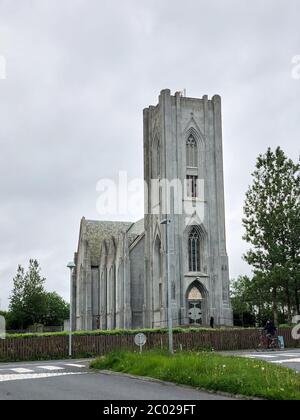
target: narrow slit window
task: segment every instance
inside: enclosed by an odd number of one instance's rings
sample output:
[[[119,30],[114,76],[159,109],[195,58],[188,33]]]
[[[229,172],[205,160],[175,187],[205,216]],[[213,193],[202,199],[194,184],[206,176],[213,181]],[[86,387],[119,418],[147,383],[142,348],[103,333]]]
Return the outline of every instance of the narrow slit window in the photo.
[[[190,135],[187,141],[186,146],[186,153],[187,167],[190,168],[197,168],[198,166],[198,151],[197,142],[194,136],[192,135]]]

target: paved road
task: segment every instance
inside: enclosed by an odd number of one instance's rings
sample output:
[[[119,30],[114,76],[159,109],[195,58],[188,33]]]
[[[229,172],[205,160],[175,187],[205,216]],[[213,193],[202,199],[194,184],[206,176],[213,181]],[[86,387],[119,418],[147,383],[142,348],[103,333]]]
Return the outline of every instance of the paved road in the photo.
[[[119,375],[91,372],[88,367],[88,361],[61,361],[43,363],[39,362],[34,363],[0,364],[0,400],[160,400],[225,400],[230,398],[214,395],[178,386],[153,382]]]
[[[254,359],[258,359],[282,366],[284,366],[297,371],[300,371],[300,349],[296,349],[294,350],[277,351],[275,352],[271,351],[259,352],[228,352],[223,354],[230,354]]]

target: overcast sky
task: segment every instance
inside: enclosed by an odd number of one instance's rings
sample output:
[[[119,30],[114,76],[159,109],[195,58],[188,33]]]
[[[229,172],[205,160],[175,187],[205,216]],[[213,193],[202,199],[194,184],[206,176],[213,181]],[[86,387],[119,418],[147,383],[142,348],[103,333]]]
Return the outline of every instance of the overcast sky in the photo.
[[[127,170],[130,178],[143,177],[142,109],[156,102],[160,89],[169,88],[174,92],[186,88],[188,97],[219,94],[223,97],[224,160],[226,188],[227,230],[231,278],[251,271],[241,256],[248,246],[242,242],[242,207],[257,155],[266,151],[267,147],[281,146],[291,158],[296,159],[300,151],[300,80],[292,79],[292,58],[300,53],[300,0],[148,0],[0,0],[0,55],[6,59],[6,79],[0,81],[0,297],[5,309],[18,263],[26,266],[29,258],[37,258],[42,266],[48,289],[57,291],[68,299],[68,273],[65,267],[76,248],[81,217],[99,219],[96,209],[98,179],[117,176],[119,170]],[[140,218],[142,214],[130,214],[121,218],[132,220]]]

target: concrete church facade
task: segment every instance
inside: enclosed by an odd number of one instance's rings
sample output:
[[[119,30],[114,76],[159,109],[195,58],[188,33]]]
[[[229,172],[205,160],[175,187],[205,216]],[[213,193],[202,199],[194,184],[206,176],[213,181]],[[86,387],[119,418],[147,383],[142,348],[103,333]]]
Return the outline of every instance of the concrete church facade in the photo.
[[[229,271],[226,247],[222,137],[221,97],[215,95],[210,101],[206,95],[202,99],[186,98],[180,92],[172,96],[168,89],[160,93],[159,103],[144,110],[144,161],[145,195],[145,218],[136,223],[90,221],[82,218],[78,246],[74,261],[76,266],[73,276],[74,329],[121,329],[166,327],[167,323],[168,293],[167,281],[169,276],[171,284],[170,303],[172,307],[174,325],[208,325],[212,316],[216,325],[232,325],[232,313],[229,295]]]

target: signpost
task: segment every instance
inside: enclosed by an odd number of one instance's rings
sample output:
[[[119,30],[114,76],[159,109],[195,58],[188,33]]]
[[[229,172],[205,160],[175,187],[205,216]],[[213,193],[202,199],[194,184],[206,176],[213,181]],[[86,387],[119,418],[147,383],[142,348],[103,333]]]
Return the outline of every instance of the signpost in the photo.
[[[143,347],[146,343],[147,342],[147,338],[144,334],[140,333],[141,334],[137,334],[134,339],[135,344],[140,348],[140,353],[142,353]]]
[[[284,337],[282,336],[278,336],[278,341],[280,350],[284,350],[285,348],[285,344]]]

